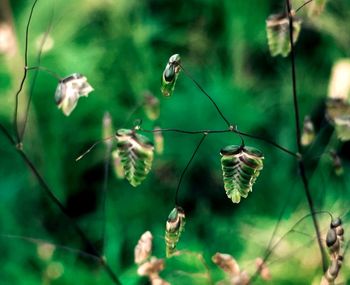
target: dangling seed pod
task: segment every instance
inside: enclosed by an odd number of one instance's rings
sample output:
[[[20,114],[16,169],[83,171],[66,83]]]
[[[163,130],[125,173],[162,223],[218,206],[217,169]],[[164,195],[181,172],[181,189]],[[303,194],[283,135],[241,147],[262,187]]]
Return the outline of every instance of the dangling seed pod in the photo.
[[[133,130],[125,129],[119,129],[116,134],[117,144],[117,148],[118,154],[121,159],[121,164],[123,165],[125,177],[129,181],[132,186],[136,187],[145,179],[151,168],[153,160],[153,145],[148,138],[142,135],[138,134]]]
[[[274,14],[268,17],[266,21],[266,29],[269,48],[270,52],[273,57],[280,55],[284,57],[288,56],[291,50],[289,31],[289,20],[286,14],[282,13],[280,14]],[[296,43],[301,29],[301,20],[297,19],[298,18],[293,18],[293,40],[294,44]]]
[[[157,119],[159,119],[158,118],[160,114],[160,104],[159,99],[154,96],[149,92],[145,92],[144,95],[144,110],[146,115],[149,119],[153,121]]]
[[[251,147],[244,147],[235,145],[231,145],[222,149],[220,153],[222,156],[221,163],[223,174],[224,186],[227,196],[231,199],[233,203],[239,203],[241,198],[242,197],[247,198],[248,193],[252,191],[252,187],[263,167],[263,154],[258,149]]]
[[[76,106],[79,98],[83,96],[87,97],[89,93],[94,90],[88,82],[86,77],[77,73],[75,73],[61,80],[58,85],[55,94],[55,100],[57,105],[59,109],[62,109],[63,113],[67,116],[69,116]]]
[[[166,224],[165,238],[166,246],[166,257],[170,257],[175,251],[176,246],[179,241],[181,235],[184,230],[185,222],[185,215],[184,210],[180,207],[175,207],[171,212],[168,217]]]
[[[180,66],[180,62],[181,58],[180,58],[179,54],[175,54],[170,57],[170,58],[163,72],[161,83],[161,91],[163,95],[167,97],[171,96],[174,91],[176,81],[177,81],[178,76],[181,69]]]
[[[332,163],[334,171],[334,173],[338,176],[339,176],[343,175],[344,171],[344,169],[342,165],[342,161],[341,159],[334,149],[333,149],[329,151],[329,153]]]

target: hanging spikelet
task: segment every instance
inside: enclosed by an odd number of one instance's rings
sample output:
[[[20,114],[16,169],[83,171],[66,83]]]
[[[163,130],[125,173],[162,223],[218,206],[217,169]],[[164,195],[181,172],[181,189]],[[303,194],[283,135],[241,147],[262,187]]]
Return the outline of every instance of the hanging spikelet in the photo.
[[[123,166],[125,176],[132,186],[136,187],[145,179],[151,168],[153,159],[153,146],[147,137],[139,134],[136,134],[134,130],[124,129],[119,129],[116,134],[117,144],[117,150],[118,154],[121,159],[121,163]]]
[[[164,148],[164,138],[162,134],[161,129],[159,127],[155,127],[154,130],[154,140],[155,150],[157,154],[163,154]]]
[[[301,139],[301,143],[303,146],[307,146],[311,144],[314,141],[315,137],[315,132],[314,125],[309,116],[305,116],[303,126],[303,130]]]
[[[69,116],[76,106],[80,97],[87,97],[89,93],[94,90],[88,82],[86,77],[78,73],[75,73],[63,79],[62,79],[56,89],[55,96],[55,100],[57,105],[59,109],[62,109],[63,113],[67,116]]]
[[[165,238],[166,246],[166,256],[168,257],[172,255],[175,251],[176,246],[183,231],[184,231],[185,221],[185,215],[184,210],[180,207],[175,207],[171,212],[168,217],[166,224]]]
[[[252,187],[263,167],[263,154],[258,150],[252,147],[243,147],[241,146],[231,145],[222,149],[220,153],[222,155],[221,162],[224,182],[224,186],[227,196],[231,199],[233,203],[239,203],[241,198],[242,197],[247,198],[248,193],[252,191]]]
[[[172,95],[173,91],[174,93],[175,84],[177,80],[180,70],[181,70],[180,65],[180,59],[181,61],[179,54],[175,54],[170,57],[170,58],[163,72],[162,78],[161,81],[161,91],[163,95],[167,97]]]
[[[270,52],[273,57],[279,55],[286,57],[290,53],[291,49],[289,31],[289,20],[286,14],[276,14],[270,15],[266,21],[266,29],[269,48]],[[301,20],[297,19],[298,18],[293,18],[293,41],[294,45],[297,42],[301,28]]]
[[[144,93],[144,110],[147,117],[152,121],[157,120],[160,114],[160,104],[159,99],[154,96],[149,92],[148,91]]]
[[[308,5],[308,15],[309,17],[318,16],[321,14],[324,9],[326,2],[326,0],[314,0],[309,4]]]

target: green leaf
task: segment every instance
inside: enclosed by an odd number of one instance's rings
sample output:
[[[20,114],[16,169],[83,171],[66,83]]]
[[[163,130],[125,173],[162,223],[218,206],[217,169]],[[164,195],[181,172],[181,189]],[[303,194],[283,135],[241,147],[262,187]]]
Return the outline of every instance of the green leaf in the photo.
[[[124,129],[119,129],[116,134],[117,142],[117,151],[121,160],[122,165],[124,170],[125,178],[129,181],[131,185],[135,187],[141,184],[142,181],[144,180],[151,169],[153,160],[153,145],[148,138],[140,134],[136,134],[134,130]]]
[[[254,183],[263,167],[263,154],[256,148],[231,145],[222,149],[220,154],[222,155],[221,162],[223,174],[224,186],[227,196],[231,199],[233,203],[239,203],[241,198],[242,197],[246,198],[251,191]]]
[[[166,256],[169,257],[175,252],[176,246],[179,241],[181,235],[184,230],[185,222],[185,215],[184,210],[180,207],[175,207],[171,212],[168,217],[166,224],[165,238],[166,246]]]
[[[180,66],[180,62],[181,58],[180,58],[179,54],[175,54],[170,57],[168,62],[163,72],[162,78],[161,81],[161,91],[164,96],[168,97],[172,95],[174,91],[176,82],[180,71],[181,70]]]
[[[284,57],[287,57],[291,50],[289,31],[289,20],[287,15],[283,14],[276,14],[270,15],[266,21],[266,29],[269,49],[272,56],[274,57],[280,55]],[[293,40],[294,44],[297,42],[301,28],[301,20],[297,19],[298,18],[293,18]]]

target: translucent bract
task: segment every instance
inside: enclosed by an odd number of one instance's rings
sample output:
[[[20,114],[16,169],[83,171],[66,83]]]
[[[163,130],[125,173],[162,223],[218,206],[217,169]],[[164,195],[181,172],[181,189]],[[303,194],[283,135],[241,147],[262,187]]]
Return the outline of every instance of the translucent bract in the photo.
[[[87,82],[87,78],[81,74],[75,73],[60,81],[55,93],[55,100],[57,105],[59,109],[62,109],[63,113],[67,116],[69,116],[76,106],[80,97],[87,97],[89,93],[94,90],[91,85]]]

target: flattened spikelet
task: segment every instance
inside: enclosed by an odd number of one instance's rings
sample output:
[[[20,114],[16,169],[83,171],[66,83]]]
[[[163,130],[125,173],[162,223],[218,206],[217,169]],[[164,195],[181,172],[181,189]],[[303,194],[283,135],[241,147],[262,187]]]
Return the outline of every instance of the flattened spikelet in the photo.
[[[185,221],[185,215],[184,210],[180,207],[175,207],[171,212],[168,217],[166,224],[165,238],[166,246],[166,256],[168,257],[172,255],[175,251],[176,246],[183,231],[184,231]]]
[[[221,162],[223,174],[224,186],[227,196],[231,199],[233,203],[239,203],[241,198],[242,197],[246,198],[251,191],[254,183],[263,167],[263,154],[257,149],[250,147],[244,147],[231,145],[222,149],[220,154],[222,155]]]
[[[142,181],[144,180],[151,169],[153,160],[153,145],[147,137],[137,134],[132,130],[125,129],[121,129],[116,132],[117,144],[117,150],[124,170],[125,178],[129,181],[131,185],[135,187],[141,184]]]

